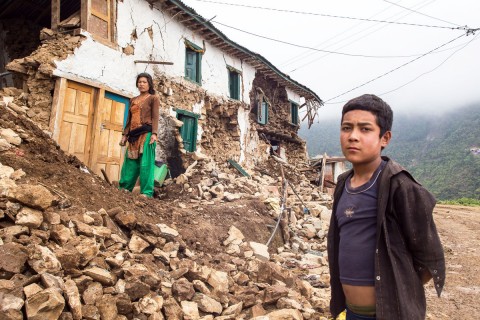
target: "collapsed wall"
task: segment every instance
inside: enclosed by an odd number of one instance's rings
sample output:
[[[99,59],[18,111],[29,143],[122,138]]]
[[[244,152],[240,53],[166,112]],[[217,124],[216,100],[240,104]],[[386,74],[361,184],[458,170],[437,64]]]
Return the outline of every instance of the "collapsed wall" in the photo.
[[[47,129],[49,124],[53,97],[54,83],[52,76],[54,70],[56,66],[54,61],[59,61],[64,59],[70,54],[74,53],[75,48],[79,47],[84,38],[80,36],[72,36],[68,34],[55,33],[48,29],[42,29],[40,35],[41,45],[31,54],[25,57],[16,59],[7,64],[6,69],[23,76],[24,84],[26,91],[26,103],[23,107],[27,116],[43,129]]]

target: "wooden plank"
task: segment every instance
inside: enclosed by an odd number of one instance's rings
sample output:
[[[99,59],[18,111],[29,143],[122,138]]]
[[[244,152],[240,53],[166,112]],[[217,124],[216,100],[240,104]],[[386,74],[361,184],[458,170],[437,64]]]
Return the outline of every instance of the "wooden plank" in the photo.
[[[81,29],[88,30],[89,8],[91,3],[90,0],[81,0]]]
[[[230,160],[227,160],[232,166],[240,172],[243,176],[250,177],[250,176],[237,162],[232,159],[228,159]]]
[[[52,0],[51,3],[51,28],[53,31],[57,31],[58,30],[58,26],[60,22],[60,0]]]
[[[53,134],[52,137],[55,141],[58,141],[58,137],[60,129],[60,123],[63,112],[63,107],[67,82],[65,78],[57,78],[55,84],[53,99],[52,104],[52,108],[50,117],[49,130]]]
[[[65,115],[64,113],[63,121],[66,122],[73,123],[77,123],[83,125],[88,125],[88,117],[80,115],[66,113]]]

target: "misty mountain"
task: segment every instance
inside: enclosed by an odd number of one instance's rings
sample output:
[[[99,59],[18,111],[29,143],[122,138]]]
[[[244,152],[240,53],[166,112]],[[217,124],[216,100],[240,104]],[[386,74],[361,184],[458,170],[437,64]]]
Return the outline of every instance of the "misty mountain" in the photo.
[[[401,164],[410,171],[415,178],[432,192],[439,199],[443,200],[460,198],[464,197],[480,199],[480,145],[480,102],[439,115],[409,115],[395,114],[392,132],[392,141],[383,153]],[[310,156],[326,153],[331,156],[342,155],[339,143],[339,135],[340,119],[335,120],[323,120],[313,125],[311,129],[301,128],[299,133],[302,138],[307,140],[307,147]]]

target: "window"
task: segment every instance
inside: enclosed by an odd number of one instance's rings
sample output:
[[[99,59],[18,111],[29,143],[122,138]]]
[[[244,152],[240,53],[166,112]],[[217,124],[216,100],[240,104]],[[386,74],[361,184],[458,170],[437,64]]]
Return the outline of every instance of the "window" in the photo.
[[[178,119],[184,123],[180,129],[180,133],[183,140],[183,144],[184,148],[187,152],[194,152],[196,149],[196,143],[198,123],[198,119],[199,115],[185,110],[176,109]]]
[[[196,45],[185,39],[186,50],[185,59],[185,78],[194,82],[201,84],[201,60],[202,54],[204,50]]]
[[[229,77],[229,88],[230,98],[238,100],[240,100],[240,80],[241,72],[232,67],[228,66],[227,65]]]
[[[268,123],[268,103],[267,103],[264,98],[259,104],[257,114],[257,122],[264,125]]]
[[[290,104],[291,122],[292,124],[297,125],[299,124],[299,117],[298,112],[299,108],[297,103],[291,102]]]

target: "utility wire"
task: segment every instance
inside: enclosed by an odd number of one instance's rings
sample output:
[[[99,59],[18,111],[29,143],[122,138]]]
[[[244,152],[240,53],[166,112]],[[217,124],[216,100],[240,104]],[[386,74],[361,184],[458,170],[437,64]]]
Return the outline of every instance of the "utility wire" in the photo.
[[[370,83],[379,79],[412,63],[445,46],[465,36],[467,34],[463,34],[427,52],[422,55],[391,70],[364,83],[353,88],[334,97],[324,101],[324,103],[327,103],[337,98],[353,91]]]
[[[353,34],[335,43],[340,43],[353,37],[357,35],[361,35],[361,36],[356,38],[351,41],[334,49],[338,50],[346,47],[353,43],[357,42],[366,37],[388,26],[384,24],[367,33],[362,35],[361,34],[375,27],[380,23],[376,23],[376,24],[368,26],[369,27],[362,29],[364,30],[357,31]],[[310,60],[298,66],[298,65],[288,72],[291,73],[295,72],[302,68],[318,61],[328,56],[330,54],[326,53],[320,57],[314,59],[310,59]],[[397,21],[412,13],[411,12],[403,15],[393,21]],[[427,3],[423,3],[417,4],[422,7],[430,3],[431,2],[427,0]],[[395,17],[401,13],[397,13],[388,18],[390,19]],[[310,52],[307,56],[314,55],[314,52]],[[422,55],[420,53],[415,55],[411,55],[411,57]],[[360,22],[361,24],[366,22]],[[299,60],[304,60],[302,59],[296,59]]]
[[[421,56],[421,54],[409,55],[398,55],[394,56],[384,55],[386,56],[380,55],[368,55],[354,54],[342,52],[333,51],[320,49],[312,47],[296,44],[285,41],[272,38],[254,33],[237,28],[214,20],[212,22],[219,25],[244,33],[257,37],[276,42],[288,45],[297,47],[330,54],[334,54],[348,56],[356,57],[373,58],[403,58]],[[201,0],[196,0],[199,1]]]
[[[254,6],[247,5],[241,4],[228,3],[216,1],[206,0],[194,0],[201,2],[219,4],[233,6],[250,8],[257,9],[273,11],[300,14],[326,17],[344,19],[356,20],[374,22],[379,22],[383,23],[405,25],[409,26],[426,27],[433,28],[452,29],[450,30],[459,29],[464,29],[464,27],[453,27],[432,25],[420,24],[400,22],[397,22],[381,20],[362,18],[351,17],[334,15],[317,13],[290,10],[273,8]]]
[[[383,0],[383,1],[399,7],[412,12],[425,16],[429,18],[443,22],[454,25],[460,27],[461,27],[460,25],[441,19],[428,15],[412,9],[398,4],[387,0]]]

